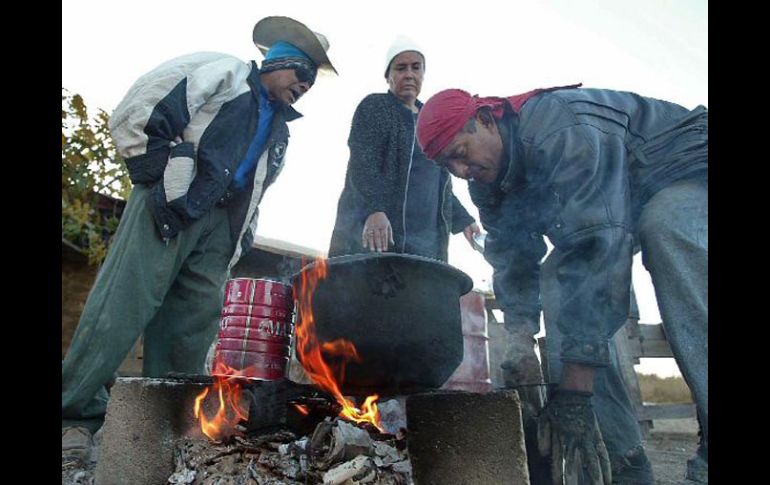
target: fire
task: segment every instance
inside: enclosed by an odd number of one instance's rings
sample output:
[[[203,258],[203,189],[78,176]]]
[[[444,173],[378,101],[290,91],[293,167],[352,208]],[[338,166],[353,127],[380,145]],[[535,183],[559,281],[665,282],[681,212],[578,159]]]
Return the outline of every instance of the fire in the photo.
[[[194,410],[195,417],[200,421],[202,432],[212,440],[218,440],[227,435],[232,434],[234,427],[242,420],[246,420],[248,410],[241,398],[241,386],[242,378],[240,372],[227,366],[223,363],[217,362],[212,373],[215,377],[215,383],[201,392],[195,399]],[[210,420],[202,410],[202,404],[210,392],[218,395],[219,403],[216,415]]]
[[[356,423],[368,422],[384,432],[376,402],[380,397],[375,394],[366,398],[360,409],[356,407],[354,402],[342,395],[339,387],[344,381],[346,364],[351,361],[361,362],[361,359],[353,343],[344,339],[340,339],[330,342],[319,342],[316,333],[314,315],[312,309],[312,295],[319,281],[328,275],[328,266],[325,259],[317,257],[313,269],[304,271],[299,288],[295,286],[295,294],[298,299],[301,319],[296,326],[297,334],[297,347],[304,369],[315,384],[333,395],[343,407],[340,416]],[[327,363],[325,356],[335,358],[333,363]]]
[[[306,416],[310,414],[310,411],[307,406],[300,404],[294,404],[294,407],[302,414]]]

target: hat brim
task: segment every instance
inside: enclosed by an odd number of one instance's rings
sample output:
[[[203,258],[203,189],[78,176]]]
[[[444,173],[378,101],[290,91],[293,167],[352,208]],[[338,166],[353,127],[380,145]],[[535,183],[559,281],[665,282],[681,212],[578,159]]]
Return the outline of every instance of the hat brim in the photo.
[[[305,25],[289,17],[275,16],[262,18],[255,26],[253,32],[253,41],[257,48],[265,55],[272,45],[280,40],[290,43],[304,52],[310,57],[320,70],[330,70],[337,74],[336,70],[326,54],[326,50],[316,35]],[[328,42],[326,48],[328,49]]]

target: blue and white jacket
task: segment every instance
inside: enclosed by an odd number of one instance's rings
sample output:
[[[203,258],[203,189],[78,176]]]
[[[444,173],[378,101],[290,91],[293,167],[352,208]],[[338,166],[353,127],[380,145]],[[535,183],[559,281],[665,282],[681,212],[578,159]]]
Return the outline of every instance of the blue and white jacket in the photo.
[[[233,178],[257,130],[259,115],[260,72],[255,62],[246,62],[226,54],[202,52],[176,58],[162,64],[137,80],[111,116],[110,127],[118,152],[125,160],[132,183],[151,186],[153,193],[149,206],[162,238],[169,239],[218,204],[227,207],[236,248],[230,263],[230,267],[251,248],[257,223],[259,203],[266,189],[277,177],[282,167],[289,136],[287,122],[302,116],[287,104],[275,111],[271,132],[245,190],[235,190]]]

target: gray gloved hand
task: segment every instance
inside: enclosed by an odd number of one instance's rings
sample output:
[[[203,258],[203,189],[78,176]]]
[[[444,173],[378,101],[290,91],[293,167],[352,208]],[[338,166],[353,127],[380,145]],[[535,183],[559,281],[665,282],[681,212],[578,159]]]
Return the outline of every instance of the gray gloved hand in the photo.
[[[612,480],[610,461],[591,403],[591,393],[578,391],[558,390],[540,414],[538,418],[538,442],[539,450],[542,455],[551,455],[551,462],[553,483],[557,485],[578,485],[581,475],[589,479],[590,485],[610,485]]]
[[[543,383],[543,378],[541,366],[534,349],[536,342],[531,331],[525,325],[506,325],[504,358],[500,366],[503,371],[503,376],[506,387],[513,387]]]

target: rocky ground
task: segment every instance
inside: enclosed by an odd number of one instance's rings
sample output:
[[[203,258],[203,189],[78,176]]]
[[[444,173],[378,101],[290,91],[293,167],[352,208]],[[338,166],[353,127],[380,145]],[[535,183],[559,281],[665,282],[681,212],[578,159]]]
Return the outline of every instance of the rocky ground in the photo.
[[[681,419],[677,420],[656,421],[645,445],[656,476],[656,485],[689,485],[695,483],[684,480],[687,459],[693,455],[697,446],[697,425],[694,419]],[[93,460],[86,462],[75,459],[69,459],[62,457],[62,485],[92,485],[95,465]]]
[[[694,454],[698,444],[697,429],[697,421],[693,419],[679,419],[655,421],[654,426],[645,445],[649,459],[652,463],[656,479],[656,485],[667,485],[694,484],[695,482],[685,481],[686,463]]]

